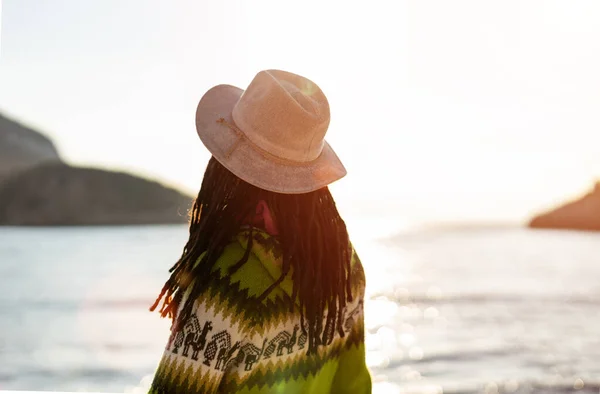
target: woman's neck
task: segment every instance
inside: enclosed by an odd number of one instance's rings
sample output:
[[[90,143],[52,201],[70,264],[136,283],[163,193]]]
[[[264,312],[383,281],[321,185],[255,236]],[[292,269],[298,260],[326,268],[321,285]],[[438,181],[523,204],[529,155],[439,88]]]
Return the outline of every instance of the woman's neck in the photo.
[[[244,224],[248,224],[262,229],[271,235],[278,235],[278,230],[270,210],[265,200],[260,200],[257,205],[253,217],[249,217],[241,223]]]

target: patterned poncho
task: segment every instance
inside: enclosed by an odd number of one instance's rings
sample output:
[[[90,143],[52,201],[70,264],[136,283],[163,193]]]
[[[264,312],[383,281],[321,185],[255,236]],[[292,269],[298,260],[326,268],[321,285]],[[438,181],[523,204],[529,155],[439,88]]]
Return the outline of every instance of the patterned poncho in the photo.
[[[364,270],[355,253],[352,260],[352,286],[354,301],[346,307],[343,320],[344,338],[336,333],[333,342],[326,346],[320,346],[317,354],[307,355],[308,341],[300,326],[300,314],[290,311],[288,300],[292,293],[292,283],[290,275],[260,303],[257,298],[281,275],[281,250],[276,239],[267,234],[254,230],[251,258],[230,277],[228,269],[243,257],[248,241],[248,233],[242,233],[226,248],[216,264],[207,290],[196,300],[191,317],[179,331],[172,333],[155,375],[150,393],[235,393],[244,394],[349,393],[356,394],[371,393],[371,380],[365,361],[363,304],[365,283]]]

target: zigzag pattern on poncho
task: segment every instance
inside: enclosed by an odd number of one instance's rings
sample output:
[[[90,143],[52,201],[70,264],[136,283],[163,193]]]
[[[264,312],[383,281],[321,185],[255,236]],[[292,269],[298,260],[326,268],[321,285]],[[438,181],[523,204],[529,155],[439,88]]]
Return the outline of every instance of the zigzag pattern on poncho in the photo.
[[[352,261],[352,288],[354,301],[345,308],[343,324],[344,336],[331,332],[333,339],[330,345],[320,347],[316,354],[307,355],[307,338],[300,326],[300,316],[290,311],[290,299],[292,287],[291,274],[261,302],[257,301],[259,295],[272,284],[281,273],[281,253],[276,240],[264,232],[255,232],[250,259],[231,276],[228,269],[241,259],[247,245],[248,234],[243,232],[225,250],[215,266],[206,291],[194,301],[194,312],[180,330],[172,332],[155,375],[150,393],[236,393],[255,394],[278,393],[371,393],[371,380],[365,361],[363,300],[365,285],[364,270],[355,252]]]

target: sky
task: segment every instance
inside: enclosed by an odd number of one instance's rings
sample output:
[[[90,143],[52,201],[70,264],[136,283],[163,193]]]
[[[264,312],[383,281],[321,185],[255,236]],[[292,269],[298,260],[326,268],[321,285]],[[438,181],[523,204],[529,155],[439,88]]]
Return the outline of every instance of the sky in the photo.
[[[64,159],[73,164],[130,171],[196,193],[209,155],[197,137],[194,124],[195,108],[204,91],[222,82],[245,88],[258,70],[278,68],[304,75],[317,83],[330,100],[332,120],[327,138],[349,170],[349,175],[331,187],[342,212],[391,217],[406,223],[429,221],[524,221],[531,215],[589,190],[600,174],[600,8],[598,0],[502,0],[329,1],[305,0],[298,2],[266,1],[144,0],[3,0],[1,8],[0,84],[0,112],[44,132],[54,140]]]

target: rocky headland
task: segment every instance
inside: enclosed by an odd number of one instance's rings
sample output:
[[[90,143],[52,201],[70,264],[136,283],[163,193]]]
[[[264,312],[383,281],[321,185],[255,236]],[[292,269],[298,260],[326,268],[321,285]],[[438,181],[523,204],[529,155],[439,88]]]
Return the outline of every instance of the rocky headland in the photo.
[[[5,179],[19,172],[43,163],[61,162],[61,160],[58,152],[52,141],[40,133],[7,118],[0,114],[0,183]]]
[[[578,199],[568,202],[563,205],[535,217],[529,222],[529,227],[533,228],[556,229],[575,230],[596,231],[600,231],[600,182],[597,182],[594,187],[590,192]]]
[[[192,200],[190,196],[156,182],[125,173],[91,168],[83,168],[70,166],[62,161],[57,149],[51,140],[40,133],[0,115],[0,225],[52,226],[89,225],[126,225],[186,223],[187,213]]]

